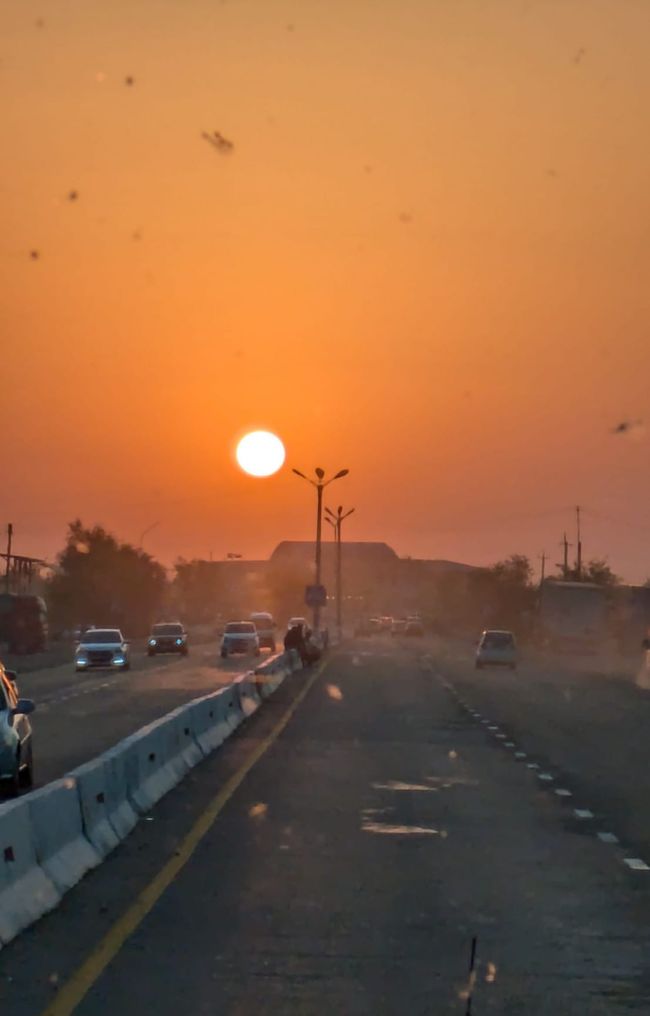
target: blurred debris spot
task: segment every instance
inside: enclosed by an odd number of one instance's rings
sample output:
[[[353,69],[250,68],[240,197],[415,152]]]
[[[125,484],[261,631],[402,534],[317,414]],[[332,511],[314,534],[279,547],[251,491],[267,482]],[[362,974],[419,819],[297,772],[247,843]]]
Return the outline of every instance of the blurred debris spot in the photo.
[[[581,47],[576,51],[574,55],[573,60],[574,65],[579,65],[583,60],[587,52],[585,48]]]
[[[67,196],[67,200],[71,202],[74,202],[78,200],[79,196],[78,191],[74,190],[70,190]]]
[[[413,220],[413,215],[407,212],[401,212],[399,215],[399,219],[402,223],[407,224],[411,223]]]
[[[43,18],[38,18],[35,23],[35,27],[40,28],[44,27],[45,22]]]
[[[265,817],[267,813],[268,809],[268,805],[264,803],[260,802],[253,805],[249,810],[249,817],[256,819],[260,819]]]
[[[286,31],[292,34],[295,30],[295,25],[292,23],[290,23],[286,25]]]
[[[339,687],[333,684],[326,684],[326,693],[332,700],[339,701],[343,700],[343,693]]]
[[[433,827],[400,825],[387,824],[368,821],[364,821],[361,826],[362,831],[380,835],[408,836],[413,835],[417,836],[430,835],[440,835],[439,831]]]
[[[40,252],[38,250],[34,249],[29,252],[29,255],[30,259],[34,260],[38,260],[40,256]]]
[[[625,420],[620,422],[613,428],[611,432],[616,435],[629,435],[642,433],[645,429],[643,421],[639,419],[635,420]]]
[[[451,749],[448,753],[448,757],[453,760],[457,759],[458,757],[458,753],[453,749]]]
[[[234,149],[234,144],[228,139],[223,136],[220,132],[215,130],[211,134],[206,131],[201,132],[201,137],[214,147],[220,154],[230,154]]]
[[[127,87],[131,87],[135,84],[135,80],[133,76],[129,75],[127,75],[124,80],[124,82]]]
[[[492,962],[488,962],[485,977],[485,981],[488,983],[493,983],[496,981],[497,969],[496,965]]]
[[[553,168],[551,167],[546,170],[546,175],[550,178],[555,179],[559,176],[558,175],[557,171]]]
[[[142,239],[142,235],[140,230],[135,230],[132,234],[131,236],[132,240],[136,241],[140,241]]]
[[[372,783],[372,788],[376,790],[389,790],[397,792],[436,792],[436,788],[423,784],[406,782],[397,780],[389,780],[383,783],[377,782]],[[429,777],[429,779],[435,780],[435,777]]]

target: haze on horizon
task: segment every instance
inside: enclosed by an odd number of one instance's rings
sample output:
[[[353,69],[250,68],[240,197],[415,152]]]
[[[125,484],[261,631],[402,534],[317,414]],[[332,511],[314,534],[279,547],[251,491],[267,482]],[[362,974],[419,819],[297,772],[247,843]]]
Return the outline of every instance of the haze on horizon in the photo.
[[[167,564],[177,556],[267,555],[280,540],[313,538],[313,497],[290,468],[351,471],[332,491],[331,504],[355,505],[347,538],[385,540],[401,554],[488,563],[516,551],[559,561],[561,532],[573,533],[573,505],[584,505],[585,557],[603,556],[626,579],[642,581],[650,574],[648,437],[641,423],[614,434],[617,424],[647,417],[650,236],[650,143],[648,132],[650,5],[644,0],[457,0],[268,0],[25,1],[0,8],[4,159],[0,164],[0,314],[3,336],[3,509],[0,525],[14,521],[17,552],[51,557],[62,545],[66,523],[77,516],[135,542],[150,525],[144,546]],[[232,454],[238,437],[257,427],[276,432],[287,447],[287,466],[263,481],[242,475]]]

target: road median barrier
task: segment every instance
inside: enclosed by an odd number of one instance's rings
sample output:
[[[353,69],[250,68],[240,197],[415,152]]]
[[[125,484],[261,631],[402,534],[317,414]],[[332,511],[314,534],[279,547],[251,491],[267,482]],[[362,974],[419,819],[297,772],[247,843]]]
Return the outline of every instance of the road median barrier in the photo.
[[[62,894],[71,888],[91,869],[100,863],[102,857],[85,836],[79,794],[76,779],[70,774],[26,796],[22,802],[29,812],[33,832],[36,857],[41,868]]]
[[[79,796],[84,834],[103,860],[122,840],[110,822],[108,803],[108,784],[105,760],[104,755],[99,757],[73,770],[68,776],[76,781]]]
[[[124,741],[100,756],[103,761],[106,783],[106,801],[108,818],[117,836],[122,840],[126,838],[138,822],[138,814],[128,797],[127,770],[127,753],[124,747]]]
[[[170,745],[171,749],[177,751],[176,758],[176,765],[185,767],[181,777],[204,759],[204,754],[197,740],[191,703],[179,707],[164,718],[171,727],[169,732],[171,736]]]
[[[219,747],[232,731],[227,717],[229,700],[227,696],[228,688],[195,700],[189,704],[195,738],[204,755],[208,755]]]
[[[297,654],[282,653],[261,665],[256,673],[250,672],[239,677],[231,685],[194,700],[135,732],[101,755],[46,786],[13,801],[0,804],[0,947],[8,942],[58,904],[63,894],[75,885],[130,833],[141,815],[148,811],[196,765],[224,742],[245,719],[253,714],[290,672],[301,667]]]
[[[259,696],[264,699],[269,697],[279,686],[285,678],[294,669],[295,661],[299,661],[299,657],[295,650],[281,653],[257,667],[255,671],[255,680]]]
[[[23,930],[58,905],[61,895],[52,881],[38,864],[33,831],[30,815],[24,800],[16,800],[3,805],[0,811],[0,945],[6,945]]]
[[[163,718],[141,729],[122,742],[126,752],[126,765],[127,797],[134,808],[140,815],[150,810],[158,800],[177,785],[181,778],[175,759],[170,758],[168,753],[169,745]]]
[[[255,713],[261,704],[261,699],[256,682],[256,677],[254,673],[248,673],[237,678],[234,683],[239,697],[239,705],[244,718],[247,718]]]

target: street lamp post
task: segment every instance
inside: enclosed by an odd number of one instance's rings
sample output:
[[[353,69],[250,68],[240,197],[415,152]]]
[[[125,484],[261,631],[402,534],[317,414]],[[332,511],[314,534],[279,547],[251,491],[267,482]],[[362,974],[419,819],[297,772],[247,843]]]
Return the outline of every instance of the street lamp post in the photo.
[[[342,506],[338,506],[336,513],[326,507],[326,518],[330,525],[334,528],[337,548],[336,573],[337,620],[337,627],[339,642],[342,640],[342,522],[352,514],[356,509],[352,508],[345,513]]]
[[[324,488],[334,481],[347,475],[350,471],[346,469],[341,470],[328,480],[325,479],[325,471],[318,466],[314,471],[317,479],[313,480],[300,471],[294,468],[292,472],[316,488],[317,494],[316,544],[315,555],[315,585],[320,587],[321,583],[322,502]],[[320,605],[316,604],[313,609],[313,623],[314,631],[318,631],[320,626]]]

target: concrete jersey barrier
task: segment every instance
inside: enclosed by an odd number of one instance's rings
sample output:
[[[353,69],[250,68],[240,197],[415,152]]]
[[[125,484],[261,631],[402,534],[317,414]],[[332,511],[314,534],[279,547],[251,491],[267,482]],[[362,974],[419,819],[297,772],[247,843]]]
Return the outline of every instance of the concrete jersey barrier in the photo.
[[[261,699],[256,682],[254,674],[246,674],[237,678],[234,682],[239,699],[239,705],[245,719],[255,713],[261,704]]]
[[[59,904],[60,892],[39,865],[37,861],[33,831],[29,811],[25,806],[25,798],[3,804],[0,810],[0,944],[7,944],[23,930]]]
[[[66,776],[28,795],[20,802],[27,808],[31,821],[37,862],[61,894],[73,886],[92,868],[100,863],[101,856],[86,837],[84,831],[78,788],[74,777]]]
[[[128,797],[127,772],[127,754],[121,742],[114,748],[109,750],[102,756],[105,774],[106,786],[106,801],[107,815],[111,825],[120,840],[127,837],[138,821],[138,814]]]
[[[227,696],[228,688],[218,692],[209,694],[190,703],[189,708],[195,738],[204,755],[208,755],[222,744],[231,732],[231,726],[228,715],[229,700]]]
[[[119,742],[116,746],[63,777],[19,799],[0,806],[0,945],[5,944],[59,903],[62,896],[134,829],[139,815],[151,809],[158,800],[181,781],[188,771],[227,739],[246,717],[252,715],[292,670],[301,668],[297,653],[281,653],[253,672],[241,676],[232,685],[191,701]]]
[[[181,774],[174,760],[170,759],[168,749],[168,734],[161,721],[156,721],[123,741],[122,745],[126,755],[125,769],[128,800],[138,814],[143,814],[150,810],[157,801],[180,781]]]
[[[111,823],[109,815],[107,770],[105,757],[103,755],[71,771],[68,776],[76,781],[79,797],[84,833],[102,859],[117,846],[121,839]]]

